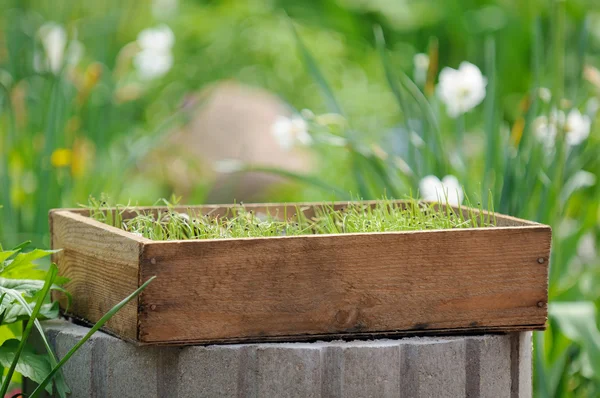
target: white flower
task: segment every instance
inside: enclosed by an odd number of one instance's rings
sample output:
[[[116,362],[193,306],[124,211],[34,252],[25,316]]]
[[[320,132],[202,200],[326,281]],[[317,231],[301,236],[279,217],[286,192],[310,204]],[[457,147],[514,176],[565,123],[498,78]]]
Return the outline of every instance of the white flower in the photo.
[[[551,92],[548,88],[544,87],[540,87],[538,90],[538,95],[541,100],[546,103],[549,103],[552,97]]]
[[[162,25],[155,28],[146,29],[138,34],[137,42],[140,48],[140,52],[134,57],[134,63],[141,78],[147,80],[155,79],[164,75],[170,70],[173,65],[173,56],[171,51],[175,41],[175,37],[169,26]]]
[[[487,80],[482,74],[478,67],[468,62],[462,62],[457,70],[447,67],[442,70],[439,76],[439,84],[437,88],[437,93],[440,98],[446,105],[449,116],[454,118],[469,111],[482,102],[485,97]]]
[[[538,116],[533,122],[533,132],[535,136],[542,145],[548,150],[554,148],[557,133],[557,129],[556,122],[553,120],[549,121],[547,116]]]
[[[580,144],[590,135],[591,121],[588,115],[583,115],[576,109],[572,109],[567,116],[566,121],[564,128],[566,136],[566,141],[568,145],[575,146]]]
[[[308,126],[306,122],[302,117],[295,115],[290,118],[283,116],[278,116],[272,127],[272,134],[277,140],[282,149],[286,150],[290,150],[297,142],[303,145],[309,145],[312,143],[312,139],[308,131]]]
[[[572,109],[567,116],[561,111],[554,109],[550,112],[550,117],[542,116],[536,118],[533,123],[533,131],[535,136],[544,146],[548,150],[554,148],[558,130],[564,130],[566,143],[570,146],[575,146],[581,144],[589,136],[591,127],[591,120],[589,116],[583,115],[576,109]]]
[[[464,193],[457,178],[452,175],[447,175],[441,180],[437,177],[433,175],[428,175],[421,180],[419,186],[421,197],[425,200],[432,201],[436,201],[444,203],[446,202],[450,205],[457,206],[461,204],[464,198]]]
[[[588,232],[581,237],[577,245],[577,255],[582,261],[592,263],[596,261],[598,257],[598,254],[596,246],[596,240],[594,234],[590,232]]]
[[[428,55],[423,53],[418,53],[414,55],[413,60],[414,67],[413,76],[416,83],[421,85],[425,83],[427,77],[427,73],[429,66],[430,61]]]
[[[40,27],[38,33],[45,54],[34,53],[34,69],[39,72],[48,70],[55,74],[59,73],[65,64],[72,65],[77,64],[83,55],[84,49],[82,44],[78,40],[73,40],[68,44],[67,33],[63,26],[53,22],[48,22]]]

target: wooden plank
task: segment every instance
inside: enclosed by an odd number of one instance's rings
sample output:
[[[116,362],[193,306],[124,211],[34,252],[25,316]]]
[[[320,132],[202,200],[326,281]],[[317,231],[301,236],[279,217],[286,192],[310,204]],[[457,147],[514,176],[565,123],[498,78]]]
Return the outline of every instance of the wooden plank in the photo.
[[[74,297],[72,308],[68,310],[67,315],[84,316],[88,321],[96,322],[117,303],[137,289],[139,281],[139,260],[143,244],[148,240],[106,225],[83,216],[67,211],[50,211],[51,248],[63,250],[52,257],[59,267],[59,274],[71,280],[65,287]],[[115,315],[106,325],[106,329],[130,339],[137,339],[137,300],[132,300]],[[62,309],[66,307],[66,299],[58,294]]]
[[[139,341],[143,343],[177,343],[228,340],[267,340],[290,336],[318,336],[400,331],[420,334],[442,330],[522,330],[543,329],[546,321],[548,263],[552,230],[546,226],[535,224],[518,227],[366,234],[329,235],[188,241],[151,242],[144,245],[141,261],[141,280],[158,276],[140,298]]]

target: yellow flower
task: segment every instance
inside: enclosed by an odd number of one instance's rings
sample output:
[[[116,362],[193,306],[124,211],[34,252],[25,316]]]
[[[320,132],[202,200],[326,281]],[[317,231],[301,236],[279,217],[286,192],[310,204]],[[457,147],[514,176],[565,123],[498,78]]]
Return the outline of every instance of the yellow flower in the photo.
[[[72,161],[72,153],[71,149],[63,148],[58,148],[52,153],[51,158],[51,164],[57,168],[62,167],[66,167],[70,165]]]
[[[73,177],[77,178],[82,177],[85,173],[89,164],[91,164],[94,154],[94,147],[93,143],[83,138],[78,138],[80,139],[76,139],[73,148],[73,152],[71,168],[71,173]]]

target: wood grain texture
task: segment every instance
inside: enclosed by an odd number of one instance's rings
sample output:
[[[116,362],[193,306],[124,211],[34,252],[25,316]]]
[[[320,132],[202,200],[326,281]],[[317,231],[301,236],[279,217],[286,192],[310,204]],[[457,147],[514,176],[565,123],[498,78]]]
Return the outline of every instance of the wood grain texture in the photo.
[[[85,318],[93,323],[97,321],[116,304],[137,289],[139,281],[139,261],[143,243],[148,240],[105,225],[83,216],[67,211],[50,211],[51,244],[53,249],[63,249],[53,256],[53,261],[57,263],[60,275],[67,277],[70,281],[65,287],[74,297],[73,304],[66,314]],[[106,325],[106,329],[129,339],[137,339],[137,319],[138,305],[137,300],[132,300],[115,315]],[[65,309],[66,299],[57,295],[61,302],[61,307]]]
[[[159,276],[140,297],[139,340],[143,343],[239,341],[250,340],[261,341],[290,336],[315,336],[404,332],[420,334],[443,331],[504,330],[522,330],[543,329],[546,321],[548,263],[551,235],[550,227],[534,225],[525,227],[516,227],[368,234],[358,234],[192,241],[152,242],[144,245],[141,261],[141,280]]]

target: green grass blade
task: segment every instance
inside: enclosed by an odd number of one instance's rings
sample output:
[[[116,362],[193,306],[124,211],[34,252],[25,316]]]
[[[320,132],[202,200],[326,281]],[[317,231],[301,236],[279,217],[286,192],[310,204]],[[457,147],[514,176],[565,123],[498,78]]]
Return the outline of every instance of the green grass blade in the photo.
[[[397,80],[394,76],[393,68],[386,52],[386,47],[385,39],[382,28],[379,26],[375,26],[374,31],[377,46],[387,82],[403,116],[404,126],[408,132],[409,137],[418,130],[414,125],[411,115],[404,93],[402,92],[403,88],[399,85]],[[412,169],[417,170],[417,165],[415,153],[415,145],[409,144],[408,164]],[[435,153],[434,142],[427,137],[423,140],[430,146],[430,152]]]
[[[436,174],[443,175],[447,174],[448,168],[448,160],[444,150],[441,132],[439,125],[434,112],[426,97],[420,90],[416,84],[402,71],[398,70],[399,77],[402,84],[412,96],[419,108],[427,123],[432,130],[433,134],[428,137],[428,139],[433,139],[433,143],[435,143],[434,152],[436,156],[437,164]]]
[[[405,122],[409,118],[409,114],[405,98],[401,88],[395,78],[394,79],[393,69],[391,65],[387,54],[385,50],[385,39],[382,28],[379,26],[375,26],[374,31],[377,46],[382,63],[387,82],[395,98],[404,117]]]
[[[316,61],[305,45],[297,31],[292,21],[290,19],[289,24],[296,40],[299,52],[302,59],[310,74],[317,84],[323,96],[327,103],[328,109],[332,112],[343,115],[344,113],[328,83],[321,71]]]
[[[101,318],[78,343],[70,349],[48,375],[31,394],[30,397],[33,398],[38,397],[42,392],[45,387],[59,370],[82,345],[109,320],[124,306],[129,302],[140,294],[157,276],[152,277],[143,284],[135,291],[116,305]]]
[[[488,37],[485,43],[485,59],[486,73],[488,81],[487,86],[487,90],[484,107],[485,120],[486,146],[485,164],[484,169],[482,192],[482,203],[487,203],[487,199],[492,177],[491,172],[496,163],[496,155],[499,151],[498,139],[498,135],[496,127],[495,112],[495,107],[496,61],[496,50],[495,39],[492,37]]]

